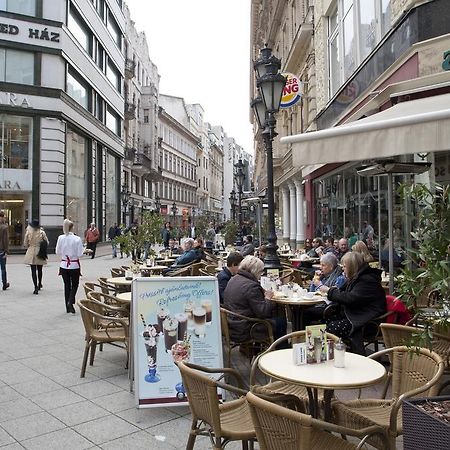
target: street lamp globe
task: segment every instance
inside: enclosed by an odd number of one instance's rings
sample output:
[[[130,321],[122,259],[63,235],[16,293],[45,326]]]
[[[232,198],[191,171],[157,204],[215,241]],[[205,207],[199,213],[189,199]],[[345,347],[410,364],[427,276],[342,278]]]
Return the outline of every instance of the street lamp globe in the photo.
[[[253,110],[258,123],[259,128],[264,128],[266,119],[266,108],[262,99],[260,95],[251,102],[251,106]]]

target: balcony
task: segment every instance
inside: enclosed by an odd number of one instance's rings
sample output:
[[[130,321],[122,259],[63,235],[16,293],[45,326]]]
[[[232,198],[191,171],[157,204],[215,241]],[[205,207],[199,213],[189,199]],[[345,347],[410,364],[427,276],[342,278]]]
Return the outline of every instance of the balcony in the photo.
[[[151,158],[146,154],[141,152],[135,152],[134,156],[132,168],[133,173],[138,176],[150,175],[150,172],[153,170]]]
[[[135,75],[135,69],[136,65],[135,61],[132,60],[127,58],[125,62],[125,77],[128,79],[132,79]]]
[[[135,147],[129,145],[125,147],[125,159],[130,161],[134,161],[134,158],[137,151]]]
[[[124,116],[125,120],[132,120],[136,118],[136,105],[133,103],[125,102],[124,112]]]

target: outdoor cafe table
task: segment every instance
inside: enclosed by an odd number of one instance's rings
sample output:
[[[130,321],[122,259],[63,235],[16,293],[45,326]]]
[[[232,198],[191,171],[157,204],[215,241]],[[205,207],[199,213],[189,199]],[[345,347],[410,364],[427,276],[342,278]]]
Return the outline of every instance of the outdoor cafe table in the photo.
[[[313,264],[316,264],[320,262],[320,258],[310,258],[306,259],[296,258],[290,258],[289,261],[292,265],[293,267],[298,268],[300,267],[305,268],[311,268]]]
[[[292,314],[292,325],[293,331],[299,331],[304,329],[303,318],[303,311],[305,307],[313,306],[320,304],[324,302],[326,297],[319,295],[315,295],[311,298],[308,298],[305,296],[295,298],[291,298],[281,295],[281,293],[275,293],[271,300],[273,302],[290,307]]]
[[[158,258],[155,260],[158,265],[163,265],[167,266],[173,264],[174,261],[175,263],[176,258]]]
[[[115,296],[116,297],[121,300],[131,302],[131,292],[123,292],[125,293],[120,293]]]
[[[113,285],[117,288],[127,288],[131,290],[132,279],[127,280],[126,277],[114,277],[110,278],[107,278],[106,282]]]
[[[345,368],[335,368],[333,360],[317,364],[294,365],[293,361],[292,348],[263,353],[258,360],[258,366],[262,372],[269,376],[289,383],[298,384],[306,387],[308,391],[310,414],[317,419],[319,411],[318,389],[324,389],[324,416],[326,421],[331,420],[331,399],[335,390],[355,389],[374,385],[385,377],[386,371],[383,365],[376,361],[354,353],[346,352],[345,357]]]
[[[157,274],[159,274],[165,269],[167,269],[167,266],[163,265],[157,265],[153,266],[141,265],[140,268],[141,271],[144,271],[153,272]]]

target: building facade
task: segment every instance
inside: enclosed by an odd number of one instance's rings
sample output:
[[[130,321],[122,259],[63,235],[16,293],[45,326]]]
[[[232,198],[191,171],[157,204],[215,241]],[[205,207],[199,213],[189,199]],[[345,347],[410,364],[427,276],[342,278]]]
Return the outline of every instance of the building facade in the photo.
[[[303,97],[297,107],[278,114],[277,130],[282,140],[275,143],[277,164],[283,168],[276,178],[280,199],[279,212],[283,219],[283,237],[299,244],[304,238],[331,233],[338,237],[361,232],[365,220],[370,223],[379,237],[387,237],[387,177],[362,177],[357,174],[358,167],[388,158],[394,161],[410,163],[425,161],[431,163],[430,170],[421,175],[394,176],[395,184],[412,179],[433,183],[448,183],[448,119],[446,114],[450,77],[444,54],[449,50],[450,12],[447,1],[381,0],[360,1],[316,0],[317,1],[254,2],[255,9],[265,3],[268,13],[266,25],[254,15],[252,23],[254,50],[265,40],[283,62],[283,69],[299,76],[303,86]],[[406,217],[409,208],[397,199],[394,206],[394,234],[402,246],[408,238],[410,225]]]
[[[197,136],[190,131],[190,122],[188,112],[184,100],[179,97],[160,94],[159,99],[159,147],[160,164],[162,177],[157,186],[157,192],[161,200],[161,212],[174,227],[187,229],[191,220],[192,208],[197,207],[197,149],[199,141]]]
[[[120,175],[120,160],[123,155],[122,126],[123,114],[124,18],[119,0],[96,1],[82,0],[25,0],[18,2],[0,2],[0,13],[3,31],[0,42],[0,105],[2,165],[0,169],[0,207],[5,210],[11,227],[10,232],[12,248],[22,244],[25,226],[32,219],[39,219],[49,235],[51,246],[55,245],[56,236],[60,233],[64,217],[71,217],[75,224],[75,231],[81,236],[91,221],[96,222],[103,234],[109,223],[119,218],[119,188],[114,182]]]

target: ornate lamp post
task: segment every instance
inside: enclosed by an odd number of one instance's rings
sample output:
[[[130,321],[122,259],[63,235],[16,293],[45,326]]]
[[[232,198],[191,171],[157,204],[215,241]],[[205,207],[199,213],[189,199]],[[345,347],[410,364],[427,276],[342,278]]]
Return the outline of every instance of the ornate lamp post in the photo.
[[[238,224],[239,222],[238,240],[239,244],[242,243],[242,194],[242,190],[245,179],[245,174],[243,169],[244,165],[240,158],[235,165],[236,171],[234,175],[236,183],[238,190]]]
[[[155,197],[155,212],[160,213],[161,203],[160,198],[157,194]]]
[[[171,208],[173,216],[173,223],[175,227],[176,224],[176,215],[178,211],[178,209],[176,205],[175,200],[172,205],[172,208]]]
[[[230,192],[229,200],[231,208],[232,220],[235,221],[236,219],[235,215],[236,199],[236,193],[234,189]]]
[[[123,214],[122,219],[123,224],[126,225],[126,221],[127,211],[129,205],[130,197],[131,194],[127,187],[125,183],[122,186],[121,192],[120,193],[122,206],[122,210]]]
[[[255,61],[254,66],[256,76],[259,95],[251,104],[260,127],[267,156],[267,190],[268,212],[268,242],[265,260],[265,269],[281,269],[281,265],[277,253],[277,239],[275,227],[274,189],[273,178],[273,141],[277,134],[275,131],[276,123],[275,114],[279,111],[281,99],[286,80],[285,78],[279,71],[281,67],[281,61],[273,55],[270,48],[266,47],[260,50],[260,57]]]

